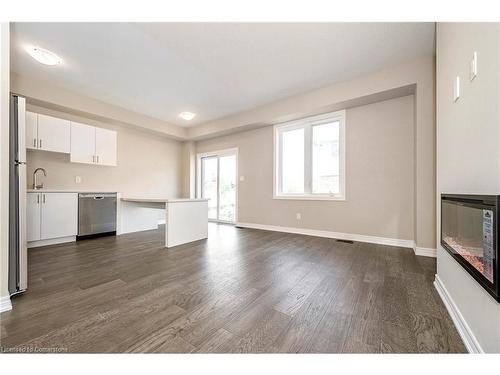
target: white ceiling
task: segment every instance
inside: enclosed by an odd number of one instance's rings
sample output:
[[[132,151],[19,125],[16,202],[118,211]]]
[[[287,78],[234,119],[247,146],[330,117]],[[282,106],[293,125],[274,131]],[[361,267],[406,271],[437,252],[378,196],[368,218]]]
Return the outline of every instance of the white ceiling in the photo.
[[[23,76],[47,81],[80,94],[179,125],[195,125],[255,107],[279,99],[398,64],[416,57],[434,54],[434,23],[266,23],[15,23],[12,27],[12,70]],[[24,50],[25,45],[36,45],[57,53],[63,60],[63,66],[44,66],[32,59]],[[197,112],[196,119],[188,123],[176,116],[183,111]]]

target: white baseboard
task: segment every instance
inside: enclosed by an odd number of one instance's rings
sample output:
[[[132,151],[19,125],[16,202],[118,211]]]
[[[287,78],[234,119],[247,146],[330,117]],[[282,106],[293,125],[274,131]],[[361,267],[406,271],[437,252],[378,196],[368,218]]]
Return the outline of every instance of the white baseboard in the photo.
[[[484,353],[484,352],[464,318],[445,287],[438,275],[436,275],[435,278],[434,285],[448,311],[458,332],[462,339],[467,349],[470,353]]]
[[[362,242],[393,246],[409,248],[414,248],[414,240],[409,240],[370,236],[358,234],[345,233],[311,229],[288,227],[260,224],[239,222],[235,224],[238,227],[274,231],[298,234],[321,237]]]
[[[34,248],[43,246],[52,245],[71,242],[75,242],[76,240],[76,236],[69,236],[65,237],[62,237],[53,239],[49,239],[36,241],[32,241],[27,243],[27,247],[30,248]]]
[[[11,303],[10,296],[0,297],[0,313],[3,312],[8,311],[12,309],[12,305]]]
[[[436,258],[437,255],[435,254],[437,253],[436,249],[430,248],[419,247],[415,246],[414,249],[415,255],[420,256],[432,257]]]

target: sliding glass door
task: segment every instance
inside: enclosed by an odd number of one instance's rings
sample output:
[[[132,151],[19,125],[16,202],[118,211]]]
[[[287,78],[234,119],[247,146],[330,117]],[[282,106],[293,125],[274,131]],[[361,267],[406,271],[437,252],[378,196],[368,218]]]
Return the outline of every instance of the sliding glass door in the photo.
[[[201,183],[202,191],[202,197],[208,199],[208,218],[214,220],[218,220],[218,157],[205,157],[201,159],[202,179],[202,185]]]
[[[208,206],[208,216],[209,220],[223,222],[234,223],[236,219],[236,196],[237,182],[236,178],[237,160],[236,151],[232,150],[227,150],[216,153],[204,154],[199,156],[199,162],[200,172],[199,176],[201,197],[209,199]]]

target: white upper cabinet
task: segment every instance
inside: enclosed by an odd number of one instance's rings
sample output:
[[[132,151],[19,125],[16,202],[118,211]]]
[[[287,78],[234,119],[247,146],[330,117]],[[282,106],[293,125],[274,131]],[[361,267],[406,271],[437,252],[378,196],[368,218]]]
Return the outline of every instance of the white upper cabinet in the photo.
[[[25,135],[26,133],[26,147],[29,149],[37,149],[38,143],[38,115],[35,113],[27,111],[25,116],[26,126]]]
[[[96,162],[100,165],[113,166],[117,166],[117,135],[115,131],[100,128],[96,128],[96,138],[95,136],[96,144]]]
[[[95,162],[95,127],[75,122],[71,122],[71,145],[70,162],[89,163],[91,164]]]
[[[106,166],[117,166],[117,133],[114,131],[74,122],[71,122],[71,153],[70,158],[71,162],[94,164]]]
[[[107,166],[117,166],[117,132],[112,130],[100,128],[84,124],[26,111],[26,145],[27,149],[50,151],[70,154],[70,161],[74,162]]]
[[[70,121],[49,116],[38,114],[38,139],[39,141],[38,148],[42,150],[66,153],[70,153]]]
[[[31,149],[65,153],[70,153],[70,121],[49,116],[26,111],[26,148]]]

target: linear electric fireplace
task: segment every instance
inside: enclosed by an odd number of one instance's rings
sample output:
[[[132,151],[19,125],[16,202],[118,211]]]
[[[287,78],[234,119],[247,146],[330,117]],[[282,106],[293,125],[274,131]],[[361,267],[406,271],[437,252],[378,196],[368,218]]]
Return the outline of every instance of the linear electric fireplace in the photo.
[[[500,217],[500,196],[494,195],[471,195],[441,194],[441,244],[474,278],[489,293],[500,303],[499,265],[498,238],[498,224]]]

